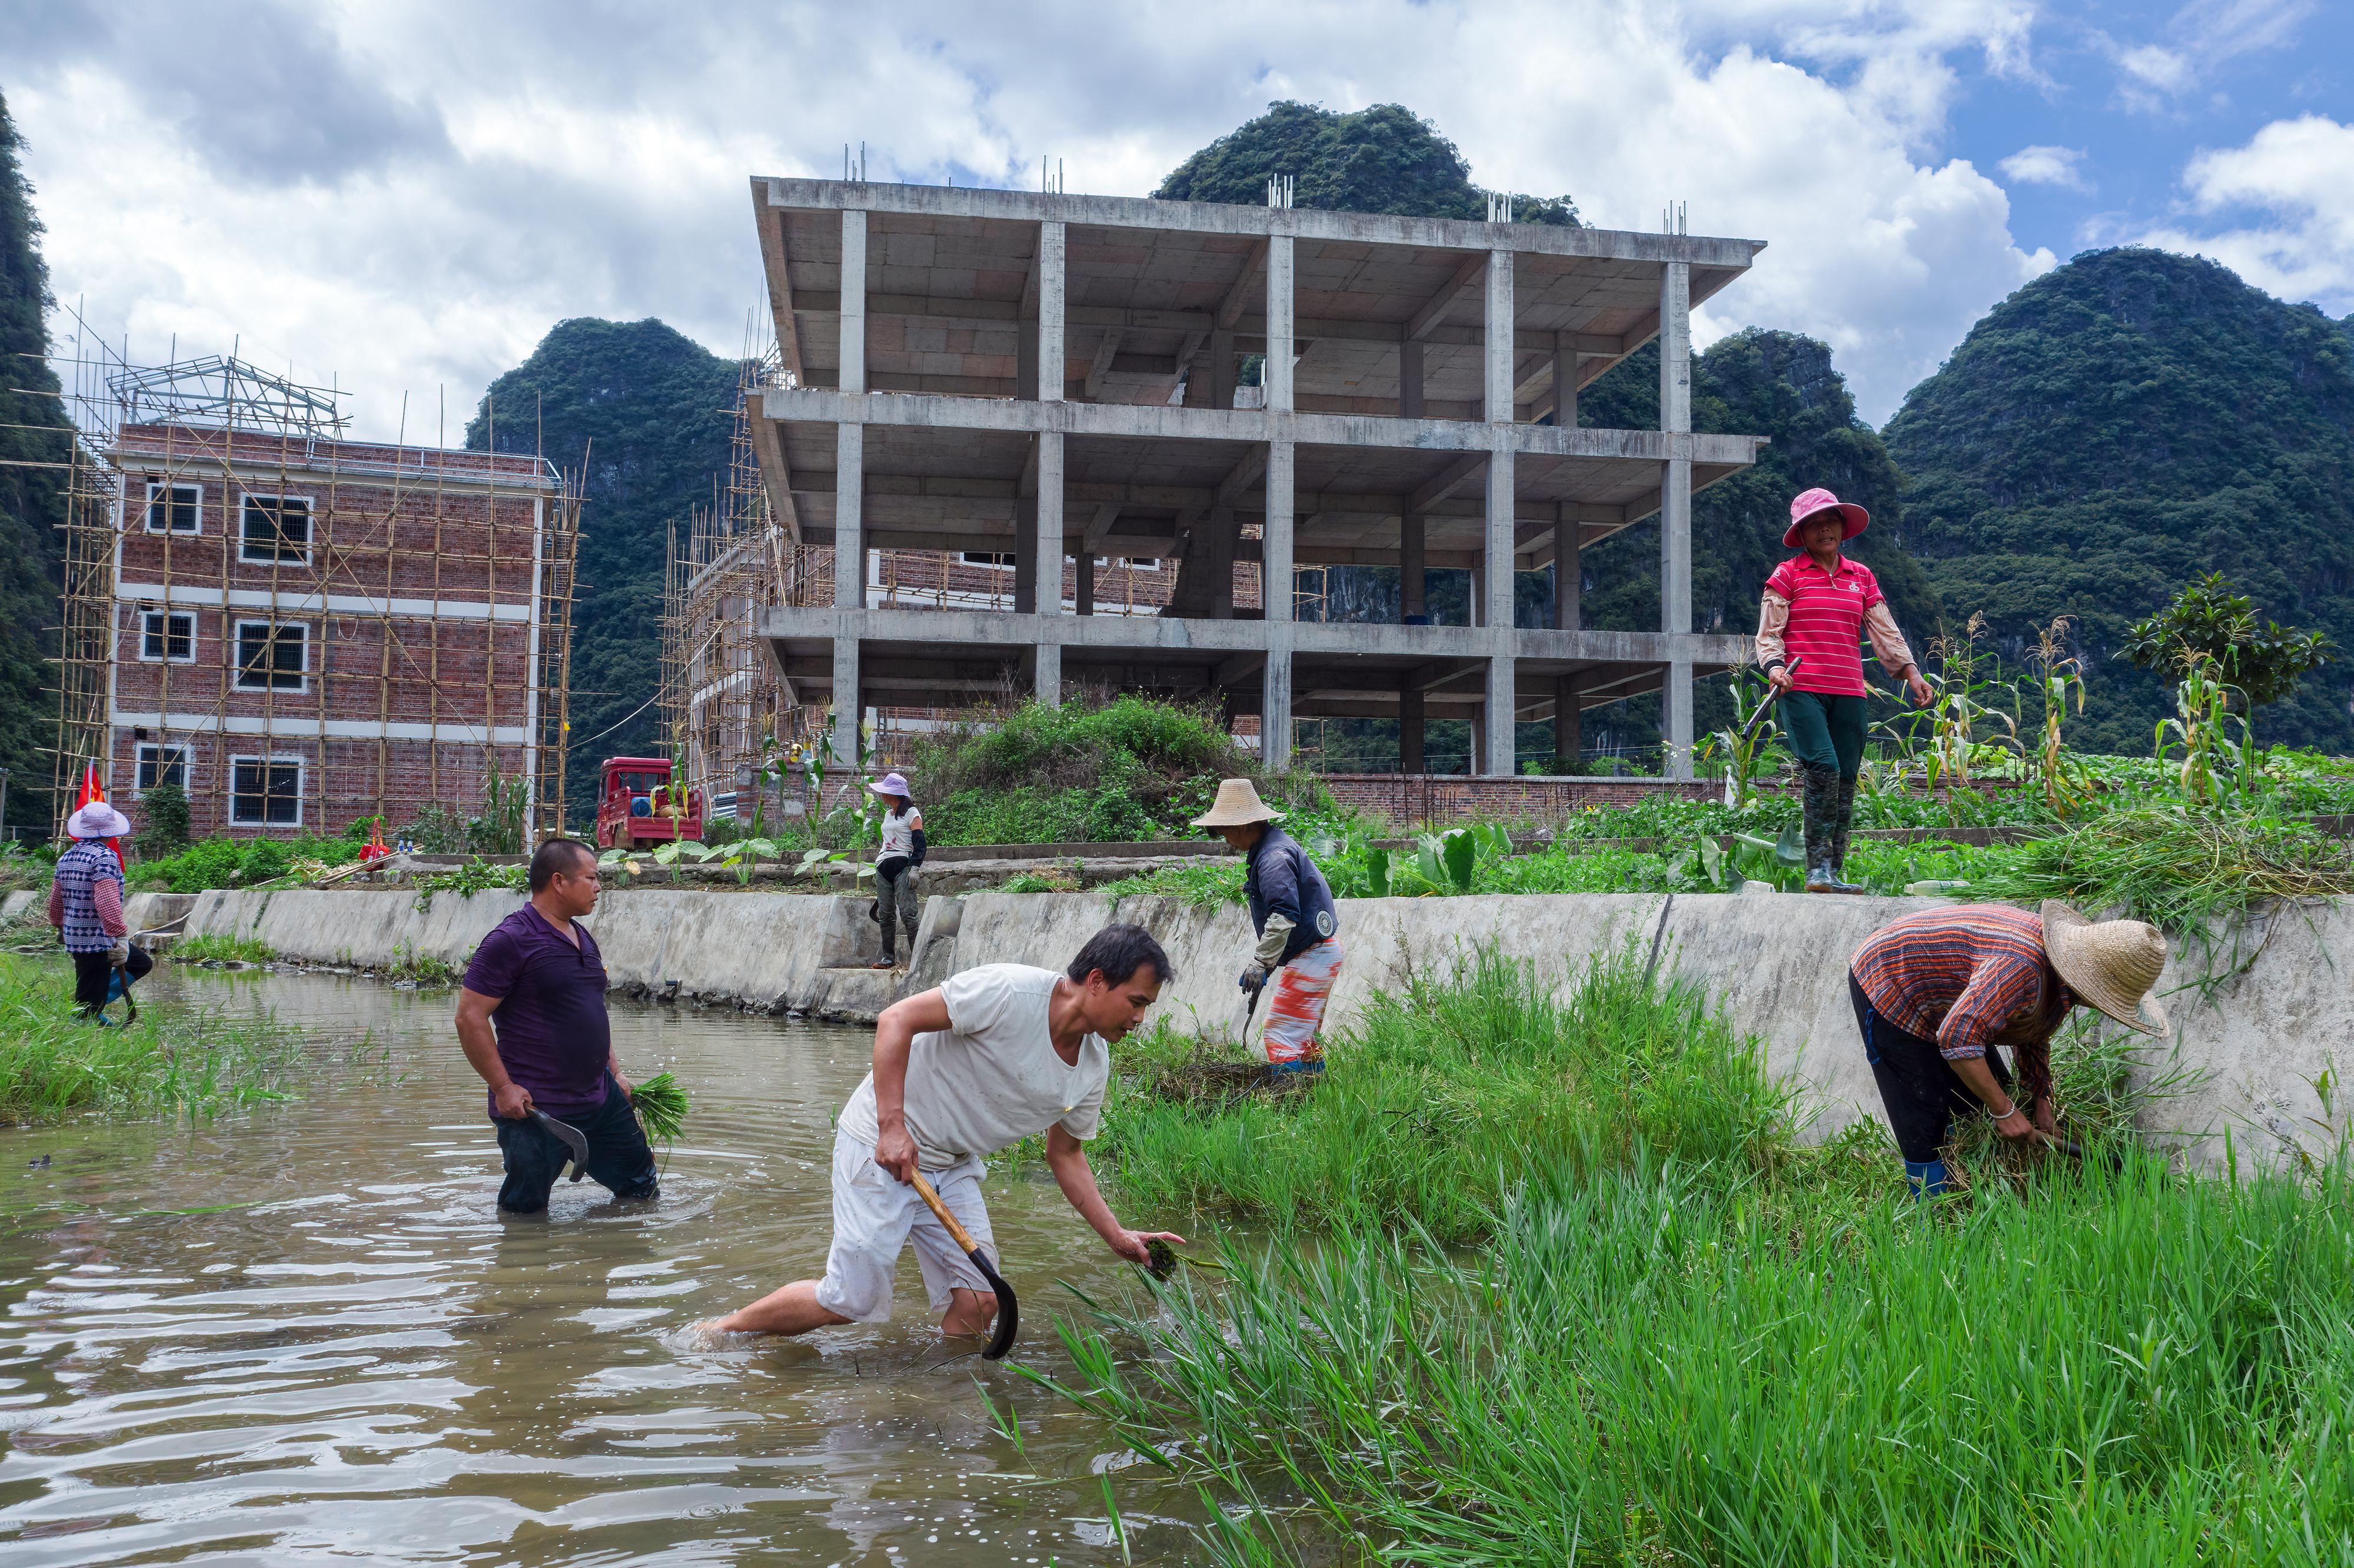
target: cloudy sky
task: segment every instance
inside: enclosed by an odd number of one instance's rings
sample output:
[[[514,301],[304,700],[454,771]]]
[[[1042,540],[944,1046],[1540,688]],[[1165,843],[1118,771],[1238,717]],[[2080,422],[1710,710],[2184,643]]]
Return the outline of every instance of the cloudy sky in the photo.
[[[873,177],[1034,186],[1041,156],[1061,159],[1069,190],[1143,195],[1184,154],[1284,97],[1344,109],[1396,101],[1436,122],[1488,186],[1574,196],[1593,223],[1656,228],[1663,203],[1688,203],[1690,229],[1770,241],[1754,273],[1711,304],[1702,340],[1750,323],[1803,330],[1831,343],[1868,418],[1882,421],[1993,302],[2078,249],[2137,239],[2218,257],[2259,286],[2342,315],[2354,309],[2354,37],[2346,0],[2194,0],[2183,5],[2023,0],[1468,0],[1464,3],[908,4],[360,4],[346,0],[0,0],[0,86],[24,135],[57,294],[139,361],[223,350],[347,388],[362,431],[431,439],[444,401],[452,436],[487,383],[565,316],[661,317],[723,354],[737,352],[760,289],[746,175],[841,173],[843,142],[864,142]]]

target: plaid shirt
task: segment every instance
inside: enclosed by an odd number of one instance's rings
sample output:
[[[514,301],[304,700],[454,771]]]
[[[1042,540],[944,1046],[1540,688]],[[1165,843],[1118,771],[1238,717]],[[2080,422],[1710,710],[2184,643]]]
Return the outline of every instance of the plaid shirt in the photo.
[[[54,868],[51,903],[66,950],[76,953],[104,952],[111,948],[123,925],[121,904],[123,877],[122,866],[102,841],[81,840],[58,857]]]
[[[1982,1058],[1997,1038],[2012,1046],[2022,1082],[2031,1097],[2047,1097],[2051,1090],[2048,1041],[2075,1001],[2047,964],[2040,916],[2005,905],[1965,905],[1905,916],[1872,934],[1852,959],[1850,969],[1874,1010],[1908,1033],[1935,1042],[1946,1059]]]

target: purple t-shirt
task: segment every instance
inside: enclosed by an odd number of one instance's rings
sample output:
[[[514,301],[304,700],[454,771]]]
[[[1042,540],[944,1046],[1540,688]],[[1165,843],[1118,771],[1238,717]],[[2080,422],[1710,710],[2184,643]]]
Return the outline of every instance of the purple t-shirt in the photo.
[[[585,926],[575,920],[571,929],[580,938],[578,948],[532,906],[527,903],[483,938],[461,981],[464,989],[499,1001],[492,1015],[500,1058],[512,1080],[529,1091],[536,1107],[553,1115],[595,1109],[605,1102],[611,1036],[605,1001],[608,981],[596,942]]]

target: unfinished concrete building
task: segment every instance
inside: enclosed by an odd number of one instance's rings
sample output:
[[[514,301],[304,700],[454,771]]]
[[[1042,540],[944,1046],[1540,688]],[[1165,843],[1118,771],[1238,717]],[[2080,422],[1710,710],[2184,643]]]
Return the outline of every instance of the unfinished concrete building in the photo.
[[[1556,748],[1575,756],[1580,708],[1659,692],[1667,771],[1690,776],[1692,680],[1738,660],[1744,639],[1690,630],[1691,493],[1753,461],[1761,439],[1691,431],[1689,311],[1741,275],[1761,246],[1746,240],[1432,219],[1292,209],[1277,188],[1265,207],[872,183],[756,178],[750,185],[781,360],[752,432],[771,503],[802,546],[832,546],[832,602],[765,607],[757,627],[804,702],[833,699],[838,752],[853,756],[861,713],[899,704],[949,705],[1016,688],[1055,703],[1069,686],[1221,700],[1233,715],[1257,715],[1267,764],[1288,761],[1294,715],[1395,717],[1405,772],[1419,773],[1427,720],[1470,719],[1475,772],[1515,772],[1514,724],[1556,717]],[[1660,631],[1587,630],[1578,616],[1581,550],[1654,514],[1660,519]],[[1010,607],[881,605],[875,554],[906,549],[1014,560]],[[1656,334],[1663,340],[1659,430],[1580,428],[1576,390]],[[1396,624],[1303,620],[1294,570],[1318,565],[1392,565],[1403,573]],[[1173,587],[1161,614],[1098,613],[1097,560],[1167,562]],[[1431,624],[1426,574],[1451,567],[1472,573],[1471,625]],[[1515,573],[1556,568],[1552,625],[1515,625]],[[1236,594],[1237,562],[1280,592]]]

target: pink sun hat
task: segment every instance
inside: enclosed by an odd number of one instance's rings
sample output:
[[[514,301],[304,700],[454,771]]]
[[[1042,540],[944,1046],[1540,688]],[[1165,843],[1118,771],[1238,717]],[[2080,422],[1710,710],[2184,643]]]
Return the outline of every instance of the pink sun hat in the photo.
[[[1812,515],[1827,510],[1836,510],[1842,515],[1844,525],[1843,539],[1850,539],[1867,529],[1870,519],[1868,511],[1861,505],[1841,503],[1831,491],[1819,487],[1806,491],[1796,497],[1790,504],[1790,524],[1781,541],[1785,547],[1800,547],[1800,528]]]

